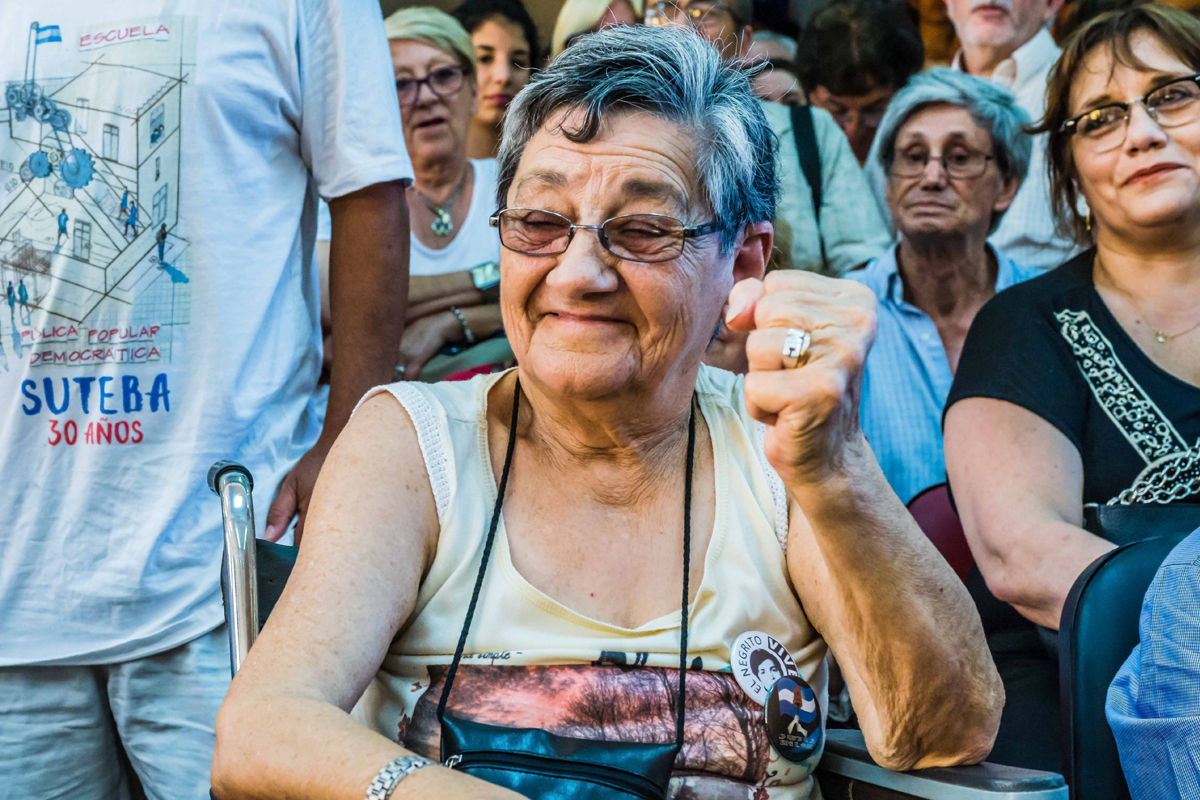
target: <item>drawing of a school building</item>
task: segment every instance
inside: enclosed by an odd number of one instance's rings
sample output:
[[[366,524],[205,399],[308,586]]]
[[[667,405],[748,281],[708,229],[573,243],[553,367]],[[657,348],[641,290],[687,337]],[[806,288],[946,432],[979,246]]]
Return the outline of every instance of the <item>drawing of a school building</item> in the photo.
[[[178,254],[188,244],[177,236],[180,158],[181,75],[147,68],[107,63],[102,55],[74,76],[7,83],[5,97],[8,102],[0,117],[0,293],[8,283],[25,283],[31,305],[64,319],[79,323],[107,303],[129,304],[163,273],[159,269],[156,234],[165,223],[172,253]]]

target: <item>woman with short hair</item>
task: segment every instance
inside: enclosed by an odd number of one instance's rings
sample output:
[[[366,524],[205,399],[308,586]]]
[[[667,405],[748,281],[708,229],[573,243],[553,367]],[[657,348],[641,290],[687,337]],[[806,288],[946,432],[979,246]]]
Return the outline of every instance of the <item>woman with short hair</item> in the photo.
[[[795,271],[763,276],[775,203],[774,140],[746,74],[687,28],[616,27],[583,38],[533,79],[511,106],[502,147],[496,223],[502,245],[502,308],[519,367],[465,383],[395,384],[371,392],[335,446],[319,479],[295,573],[232,686],[219,718],[213,790],[226,800],[252,795],[359,799],[365,796],[461,798],[562,797],[762,797],[786,800],[819,796],[812,774],[823,746],[827,648],[838,654],[873,757],[898,769],[980,761],[989,749],[1002,698],[974,610],[961,584],[889,489],[857,425],[857,381],[874,330],[873,297],[858,284]],[[748,336],[750,374],[743,378],[700,364],[719,317]],[[765,649],[779,660],[781,678],[750,667],[751,655]]]
[[[871,288],[879,303],[879,331],[865,367],[861,411],[863,430],[893,489],[904,502],[946,480],[941,427],[942,414],[967,333],[979,309],[997,293],[1038,273],[1017,263],[986,241],[1004,216],[1029,168],[1032,138],[1022,129],[1029,121],[1010,93],[993,83],[944,67],[914,76],[894,98],[883,116],[866,173],[882,199],[899,239],[887,253],[846,276]]]
[[[1050,75],[1045,119],[1053,203],[1062,225],[1090,249],[1047,274],[1000,293],[980,311],[967,338],[948,403],[944,426],[948,475],[971,548],[997,609],[989,638],[1015,714],[1006,713],[998,744],[1016,743],[1025,766],[1048,769],[1057,764],[1057,660],[1046,652],[1036,626],[1057,630],[1066,596],[1082,571],[1115,544],[1082,529],[1083,504],[1200,502],[1200,20],[1162,4],[1142,4],[1094,18],[1075,33]]]

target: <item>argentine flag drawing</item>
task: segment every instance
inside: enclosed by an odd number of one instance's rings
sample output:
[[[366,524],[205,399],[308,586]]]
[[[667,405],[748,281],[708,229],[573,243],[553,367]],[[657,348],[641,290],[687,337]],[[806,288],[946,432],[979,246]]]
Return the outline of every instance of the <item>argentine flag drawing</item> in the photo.
[[[47,26],[39,26],[37,29],[35,44],[39,45],[45,43],[62,42],[59,25],[49,25]]]

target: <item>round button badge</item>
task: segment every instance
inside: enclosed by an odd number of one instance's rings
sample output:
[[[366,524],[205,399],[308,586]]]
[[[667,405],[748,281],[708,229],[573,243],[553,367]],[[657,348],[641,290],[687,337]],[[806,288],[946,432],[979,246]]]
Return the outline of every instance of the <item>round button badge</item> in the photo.
[[[770,688],[782,677],[799,678],[799,671],[790,653],[780,642],[767,634],[757,631],[747,631],[736,638],[731,649],[731,667],[738,684],[750,698],[760,705],[765,705]]]
[[[770,691],[765,708],[766,724],[769,740],[778,754],[787,761],[799,764],[814,753],[823,742],[823,730],[820,711],[815,694],[806,682],[799,678],[784,677],[775,683]]]

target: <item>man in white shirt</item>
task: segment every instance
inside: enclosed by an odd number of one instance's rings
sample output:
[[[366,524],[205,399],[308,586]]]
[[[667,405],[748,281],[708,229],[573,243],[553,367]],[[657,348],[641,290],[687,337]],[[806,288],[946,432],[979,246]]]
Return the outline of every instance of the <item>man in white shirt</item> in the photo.
[[[325,453],[366,389],[391,380],[405,311],[408,239],[404,184],[411,178],[378,2],[367,0],[10,0],[0,5],[0,77],[5,85],[6,115],[0,123],[0,284],[25,286],[27,312],[0,321],[10,368],[0,378],[0,600],[0,798],[121,798],[135,780],[117,765],[127,760],[150,798],[206,798],[215,714],[230,679],[219,586],[222,541],[219,505],[205,485],[206,469],[219,458],[235,458],[254,471],[260,524],[276,539],[304,512]],[[331,274],[332,320],[339,346],[323,430],[307,417],[321,364],[318,278],[312,258],[318,195],[328,200],[332,214]],[[67,237],[58,237],[59,208],[69,217]]]
[[[990,79],[1003,86],[1014,94],[1020,107],[1037,123],[1044,115],[1047,78],[1060,52],[1047,27],[1064,0],[947,0],[947,10],[962,46],[951,66],[969,74]],[[1047,135],[1041,134],[1035,137],[1028,177],[1002,222],[989,241],[1019,263],[1037,269],[1050,269],[1062,263],[1078,250],[1073,241],[1056,233],[1054,217],[1051,210],[1045,158]]]

